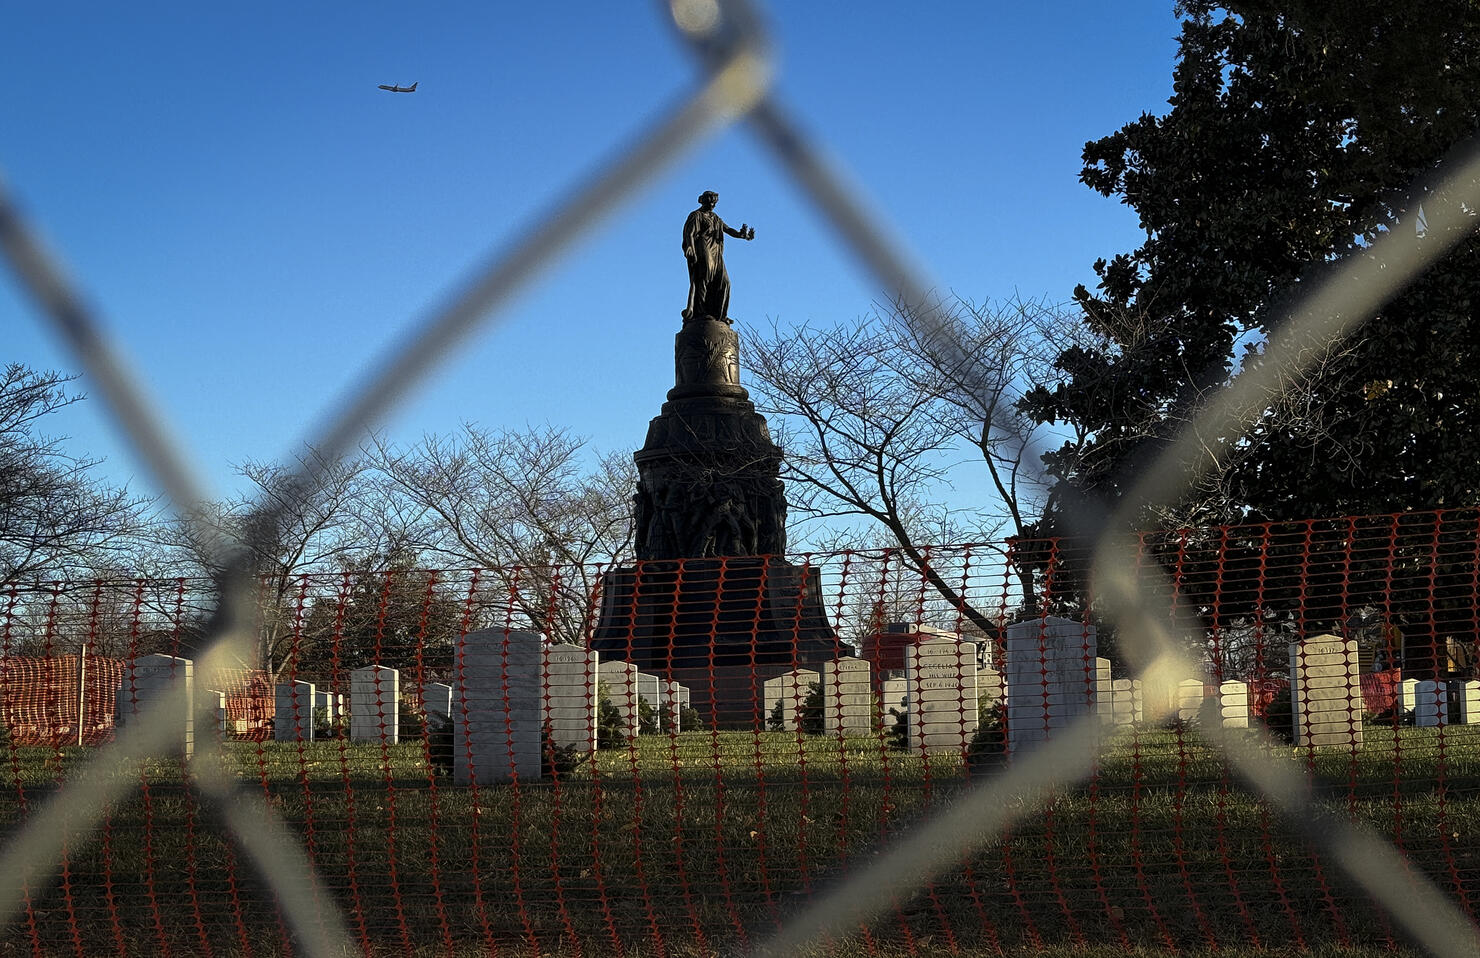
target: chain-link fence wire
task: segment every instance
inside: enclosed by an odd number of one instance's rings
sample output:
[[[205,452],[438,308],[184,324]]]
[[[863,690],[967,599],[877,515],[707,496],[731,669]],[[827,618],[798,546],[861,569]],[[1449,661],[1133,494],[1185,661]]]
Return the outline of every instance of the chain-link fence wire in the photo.
[[[469,334],[591,227],[708,133],[742,118],[818,208],[843,241],[900,303],[921,304],[916,319],[927,335],[945,327],[929,308],[930,284],[771,93],[767,37],[753,8],[740,0],[670,0],[667,12],[703,70],[698,88],[629,148],[601,166],[591,182],[472,277],[444,308],[410,327],[403,342],[326,421],[316,444],[328,463],[399,400],[459,340]],[[1270,341],[1260,374],[1241,376],[1187,428],[1142,478],[1129,502],[1168,501],[1180,492],[1196,470],[1217,468],[1208,437],[1224,437],[1280,390],[1465,235],[1468,211],[1480,207],[1475,144],[1461,144],[1434,176],[1440,187],[1426,206],[1430,235],[1445,239],[1422,244],[1411,230],[1390,230],[1311,291],[1297,295]],[[1049,741],[1029,759],[981,785],[950,812],[898,837],[895,850],[797,914],[755,950],[774,953],[819,945],[881,912],[900,894],[960,859],[973,843],[989,841],[1010,823],[1012,800],[1039,797],[1085,778],[1094,760],[1088,720]],[[0,182],[0,244],[17,278],[72,349],[143,462],[183,517],[194,517],[204,499],[190,469],[75,286],[22,218]],[[1298,823],[1315,846],[1333,856],[1412,938],[1435,955],[1480,954],[1480,933],[1436,887],[1405,867],[1398,852],[1370,834],[1316,812],[1309,784],[1290,767],[1221,737],[1218,742],[1241,773]],[[123,769],[178,745],[163,706],[129,727],[37,814],[0,854],[0,924],[14,920],[33,889],[52,877],[67,840],[94,830],[108,805],[128,791]],[[351,946],[344,924],[309,913],[330,900],[288,829],[264,802],[236,791],[206,743],[196,758],[198,785],[215,802],[274,890],[305,954],[341,954]],[[1150,672],[1189,673],[1202,667],[1180,651],[1194,624],[1176,620],[1149,592],[1122,576],[1127,517],[1081,507],[1074,520],[1101,543],[1094,588],[1124,636],[1128,654]],[[216,548],[222,566],[211,645],[199,661],[207,669],[224,667],[248,649],[252,603],[243,549],[221,541]],[[310,462],[278,505],[311,489],[319,477]],[[270,531],[281,514],[263,506],[251,526],[257,535]],[[1018,435],[1013,423],[997,423],[1006,436]]]

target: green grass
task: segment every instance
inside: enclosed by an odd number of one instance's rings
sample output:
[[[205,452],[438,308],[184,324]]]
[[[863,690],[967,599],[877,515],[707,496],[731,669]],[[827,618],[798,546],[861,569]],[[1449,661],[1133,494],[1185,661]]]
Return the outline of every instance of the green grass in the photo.
[[[571,954],[698,955],[762,937],[841,875],[868,865],[883,842],[960,793],[973,779],[958,758],[913,758],[870,739],[830,740],[787,733],[694,733],[641,739],[634,748],[606,753],[561,781],[466,790],[428,772],[420,742],[395,747],[230,743],[225,750],[245,789],[265,795],[301,838],[360,944],[375,953],[479,954],[490,939],[512,954]],[[1106,742],[1096,776],[1025,815],[1009,833],[906,899],[831,953],[1194,954],[1217,946],[1220,954],[1374,954],[1402,940],[1366,898],[1238,782],[1191,730],[1136,730]],[[30,916],[0,936],[0,954],[51,953],[95,952],[276,953],[286,948],[274,900],[176,762],[128,771],[129,781],[148,784],[112,810],[102,831],[69,845],[65,881],[34,893]],[[1449,896],[1480,902],[1480,729],[1369,728],[1359,754],[1280,749],[1319,777],[1321,804],[1398,840],[1414,867],[1434,877]],[[84,751],[19,748],[0,767],[0,833],[11,834],[60,790]]]

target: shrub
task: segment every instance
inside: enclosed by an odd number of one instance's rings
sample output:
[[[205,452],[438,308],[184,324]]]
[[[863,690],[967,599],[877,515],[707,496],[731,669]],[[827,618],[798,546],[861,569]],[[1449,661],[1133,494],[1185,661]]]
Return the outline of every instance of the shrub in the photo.
[[[638,705],[640,734],[647,735],[657,735],[660,730],[659,712],[651,706],[646,700],[641,700]]]
[[[453,744],[453,725],[450,718],[437,715],[428,716],[427,727],[427,744],[430,767],[434,774],[452,776],[454,755]]]
[[[821,735],[824,729],[823,714],[823,699],[821,683],[814,682],[809,684],[808,693],[801,703],[798,712],[798,720],[801,731],[805,734],[812,735]]]
[[[983,769],[997,766],[1005,762],[1008,749],[1007,709],[1005,701],[989,702],[980,713],[978,728],[967,747],[966,760],[967,766],[972,769]]]
[[[399,710],[398,723],[398,729],[399,741],[408,741],[421,738],[426,731],[427,723],[426,716],[421,710],[408,707],[407,703],[402,702]]]
[[[681,728],[685,731],[697,731],[704,729],[704,724],[700,713],[695,709],[690,706],[683,706],[680,710],[680,722]]]
[[[604,696],[598,698],[597,731],[597,747],[601,750],[610,750],[624,748],[628,743],[627,725],[620,710]]]
[[[1294,743],[1293,705],[1291,689],[1287,686],[1277,690],[1270,701],[1262,718],[1263,723],[1273,736],[1287,743]]]
[[[823,730],[822,699],[821,684],[813,682],[809,684],[807,693],[797,705],[797,720],[803,733],[812,735],[821,734]],[[785,706],[796,700],[793,696],[790,700],[779,700],[773,707],[767,721],[768,729],[775,731],[786,731],[785,716]]]
[[[769,731],[784,731],[784,703],[779,699],[768,714],[766,726]]]
[[[554,742],[550,726],[546,724],[543,729],[542,740],[542,777],[558,779],[571,773],[590,759],[593,753],[576,744],[561,746]]]
[[[884,735],[885,741],[888,746],[901,750],[907,748],[908,742],[907,716],[903,710],[896,708],[889,708],[888,713],[889,718],[885,728]]]
[[[347,737],[347,728],[348,718],[347,714],[342,712],[338,717],[331,721],[327,707],[320,707],[313,710],[313,723],[316,739],[333,739]]]
[[[1390,726],[1394,725],[1410,727],[1416,725],[1416,718],[1413,710],[1403,709],[1396,704],[1394,706],[1371,715],[1369,721],[1374,724]]]

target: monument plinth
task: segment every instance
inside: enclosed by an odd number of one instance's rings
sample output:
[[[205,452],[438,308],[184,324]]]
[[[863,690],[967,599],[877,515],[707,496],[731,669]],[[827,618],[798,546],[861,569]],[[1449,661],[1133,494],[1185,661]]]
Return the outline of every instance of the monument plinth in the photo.
[[[740,383],[739,339],[725,315],[730,292],[722,258],[723,235],[753,238],[753,229],[730,230],[712,211],[718,195],[706,193],[684,227],[685,254],[690,263],[690,295],[682,329],[675,336],[675,383],[657,417],[651,420],[644,447],[634,454],[640,476],[634,502],[637,564],[612,570],[603,579],[601,615],[591,643],[604,660],[624,660],[688,687],[703,721],[723,727],[759,727],[765,722],[763,682],[800,666],[832,660],[841,649],[823,607],[818,569],[803,569],[786,561],[786,505],[779,473],[783,454]]]

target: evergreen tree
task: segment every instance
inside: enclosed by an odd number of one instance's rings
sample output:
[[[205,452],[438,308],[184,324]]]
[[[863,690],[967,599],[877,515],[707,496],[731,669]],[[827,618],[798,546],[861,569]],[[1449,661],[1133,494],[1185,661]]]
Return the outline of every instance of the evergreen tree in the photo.
[[[1093,340],[1060,353],[1061,382],[1031,391],[1022,407],[1041,421],[1073,425],[1077,441],[1044,458],[1056,485],[1038,532],[1050,536],[1075,531],[1067,516],[1080,495],[1128,510],[1144,528],[1403,512],[1480,504],[1475,461],[1480,450],[1480,248],[1468,222],[1459,236],[1426,231],[1423,207],[1437,208],[1433,173],[1457,148],[1470,147],[1480,120],[1480,6],[1470,0],[1224,0],[1186,0],[1170,112],[1143,116],[1084,148],[1083,183],[1135,209],[1146,236],[1139,248],[1096,263],[1097,288],[1074,293]],[[1431,568],[1428,610],[1387,623],[1407,635],[1409,672],[1420,675],[1443,669],[1436,649],[1467,616],[1474,566],[1453,543],[1472,534],[1473,523],[1412,516],[1414,523],[1360,529],[1361,549],[1340,522],[1311,527],[1277,558],[1261,551],[1260,532],[1193,535],[1176,547],[1217,549],[1224,569],[1260,570],[1259,589],[1200,609],[1204,622],[1255,623],[1286,636],[1337,628],[1364,602],[1387,605],[1381,586],[1395,565]],[[1442,255],[1415,281],[1381,304],[1353,336],[1325,350],[1309,374],[1252,412],[1253,425],[1235,434],[1198,437],[1219,454],[1218,468],[1170,502],[1125,502],[1139,474],[1230,380],[1267,362],[1266,343],[1304,287],[1344,257],[1370,256],[1372,244],[1388,230],[1408,230]],[[1084,607],[1083,569],[1059,567],[1053,572],[1061,606]],[[1285,560],[1300,564],[1287,578],[1275,574]]]
[[[1385,229],[1421,230],[1425,193],[1409,189],[1476,130],[1480,98],[1480,7],[1468,0],[1357,0],[1335,5],[1320,0],[1189,0],[1179,6],[1184,19],[1170,113],[1142,117],[1084,148],[1083,183],[1136,209],[1147,237],[1138,249],[1096,263],[1097,291],[1075,290],[1085,321],[1099,342],[1066,350],[1058,360],[1063,382],[1031,393],[1024,406],[1042,421],[1069,422],[1090,435],[1089,445],[1047,457],[1060,486],[1042,531],[1053,533],[1072,486],[1114,503],[1124,495],[1138,472],[1220,387],[1241,369],[1261,364],[1266,337],[1282,317],[1281,300],[1325,265],[1343,256],[1361,256]],[[1335,348],[1295,392],[1265,408],[1254,428],[1230,440],[1223,471],[1174,504],[1135,504],[1147,522],[1201,523],[1377,512],[1475,504],[1480,497],[1473,463],[1480,448],[1480,322],[1480,243],[1467,237],[1379,310],[1355,337]]]

